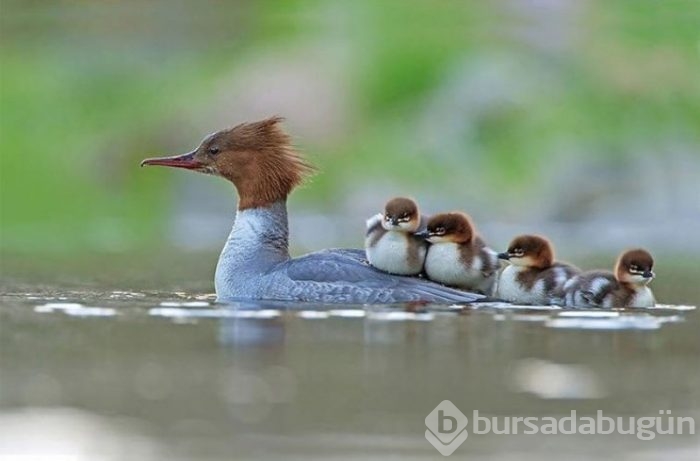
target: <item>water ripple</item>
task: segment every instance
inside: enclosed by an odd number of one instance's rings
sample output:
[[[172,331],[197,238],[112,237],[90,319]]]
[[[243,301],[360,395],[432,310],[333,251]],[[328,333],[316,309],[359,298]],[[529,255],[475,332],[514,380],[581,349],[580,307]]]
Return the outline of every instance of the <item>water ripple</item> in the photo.
[[[75,317],[113,317],[119,315],[147,315],[153,317],[168,318],[177,323],[195,323],[200,319],[255,319],[294,318],[306,320],[359,319],[381,322],[432,322],[437,316],[452,317],[458,322],[459,315],[471,312],[489,316],[495,321],[536,322],[547,328],[589,330],[656,330],[667,324],[685,322],[685,313],[696,309],[696,306],[660,304],[653,308],[637,309],[576,309],[548,306],[515,305],[497,302],[481,303],[469,306],[457,305],[448,307],[427,305],[416,311],[407,306],[351,306],[335,308],[310,304],[266,302],[262,303],[248,302],[225,305],[213,303],[210,295],[192,296],[184,299],[163,301],[144,299],[145,294],[125,291],[113,291],[97,296],[90,303],[103,301],[107,306],[89,305],[70,301],[64,296],[54,296],[49,299],[44,298],[46,304],[34,305],[34,311],[38,313],[58,313]],[[132,309],[122,309],[114,303],[118,299],[122,301],[140,299],[142,305]]]
[[[45,313],[62,312],[67,315],[79,317],[107,317],[116,316],[117,312],[115,309],[102,307],[87,306],[77,303],[46,303],[46,304],[35,306],[34,311],[38,313]]]
[[[386,321],[430,321],[434,320],[435,314],[431,312],[422,312],[418,313],[414,312],[398,311],[382,311],[380,312],[373,312],[367,317],[373,320]]]
[[[167,307],[207,307],[211,305],[211,304],[205,301],[196,301],[182,302],[168,301],[160,302],[160,306]]]
[[[624,315],[605,317],[587,317],[583,316],[565,317],[560,316],[550,319],[545,322],[545,326],[551,328],[575,329],[598,330],[655,330],[660,328],[664,323],[676,323],[684,321],[683,317],[677,315],[660,317],[646,314],[633,314],[629,315]]]
[[[160,307],[149,309],[148,314],[151,316],[156,316],[172,318],[238,318],[261,319],[269,319],[281,316],[281,311],[276,309],[244,310],[220,309],[192,309],[169,307]]]

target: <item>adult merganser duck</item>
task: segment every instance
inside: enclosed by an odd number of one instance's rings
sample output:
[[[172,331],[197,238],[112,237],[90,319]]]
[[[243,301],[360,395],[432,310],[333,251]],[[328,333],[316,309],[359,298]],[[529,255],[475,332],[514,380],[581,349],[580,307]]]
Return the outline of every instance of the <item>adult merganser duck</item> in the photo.
[[[291,191],[313,171],[313,167],[292,148],[289,136],[280,128],[281,117],[273,117],[260,121],[241,124],[215,133],[205,138],[194,151],[179,156],[146,159],[140,165],[157,165],[188,169],[223,177],[233,183],[238,193],[238,209],[233,227],[220,256],[215,272],[215,287],[218,300],[224,301],[257,299],[330,303],[392,303],[417,301],[442,303],[471,302],[481,299],[479,295],[452,289],[421,279],[391,275],[371,267],[365,259],[363,250],[345,249],[323,250],[291,260],[288,250],[288,223],[286,201]]]
[[[652,271],[654,262],[652,256],[645,249],[632,249],[622,253],[617,260],[614,273],[607,271],[589,271],[571,279],[565,286],[565,297],[567,306],[580,307],[603,307],[607,308],[618,307],[654,307],[656,302],[653,294],[647,284],[651,282],[656,274]]]
[[[507,301],[525,304],[538,304],[543,305],[563,303],[564,285],[569,280],[580,272],[576,267],[568,264],[554,261],[554,252],[552,244],[546,238],[534,235],[521,235],[513,239],[509,245],[507,251],[497,256],[501,259],[511,262],[499,275],[494,296]]]
[[[424,239],[414,235],[420,228],[422,220],[417,204],[411,198],[398,197],[388,201],[385,206],[384,213],[375,215],[367,221],[367,230],[365,242],[365,248],[367,259],[374,267],[389,273],[401,275],[417,275],[422,272],[428,244]]]
[[[425,263],[425,272],[429,279],[447,285],[480,292],[490,296],[495,278],[499,265],[496,252],[487,246],[480,236],[476,234],[469,216],[461,212],[439,213],[429,219],[426,230],[420,234],[431,244],[428,250]]]

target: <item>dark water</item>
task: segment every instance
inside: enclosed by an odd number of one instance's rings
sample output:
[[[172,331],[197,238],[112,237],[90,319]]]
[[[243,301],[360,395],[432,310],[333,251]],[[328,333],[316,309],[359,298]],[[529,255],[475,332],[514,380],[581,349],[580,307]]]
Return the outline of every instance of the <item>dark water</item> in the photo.
[[[473,409],[488,417],[542,416],[594,415],[598,409],[610,416],[658,416],[661,409],[700,421],[700,315],[691,307],[666,305],[657,309],[607,312],[497,306],[460,307],[430,306],[417,311],[399,306],[214,305],[210,295],[113,289],[117,280],[100,289],[5,281],[0,303],[0,459],[141,460],[178,459],[443,459],[425,437],[425,418],[442,400],[450,400],[470,419],[469,436],[450,458],[491,459],[583,459],[591,455],[619,459],[697,459],[700,448],[697,435],[658,435],[652,440],[641,440],[635,435],[522,435],[475,434],[471,430]]]

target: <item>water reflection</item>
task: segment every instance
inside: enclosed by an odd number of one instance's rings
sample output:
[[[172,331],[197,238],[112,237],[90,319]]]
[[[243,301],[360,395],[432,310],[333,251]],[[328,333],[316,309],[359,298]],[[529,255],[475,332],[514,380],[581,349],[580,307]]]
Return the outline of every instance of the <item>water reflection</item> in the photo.
[[[224,345],[244,346],[283,344],[285,341],[285,325],[283,322],[262,318],[250,318],[243,317],[239,318],[227,319],[220,321],[219,342]],[[276,315],[279,316],[279,310]]]
[[[511,375],[514,391],[530,393],[542,399],[595,399],[605,397],[608,393],[597,374],[587,366],[560,364],[549,361],[531,358],[526,358],[515,363]]]

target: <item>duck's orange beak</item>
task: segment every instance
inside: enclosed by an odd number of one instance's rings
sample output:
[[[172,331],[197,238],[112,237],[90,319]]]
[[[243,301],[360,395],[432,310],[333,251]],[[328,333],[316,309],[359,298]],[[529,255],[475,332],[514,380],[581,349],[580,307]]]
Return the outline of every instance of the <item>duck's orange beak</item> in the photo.
[[[205,166],[203,163],[195,159],[196,150],[192,152],[175,156],[151,158],[143,160],[140,165],[144,166],[148,165],[163,166],[188,169],[199,169]]]

